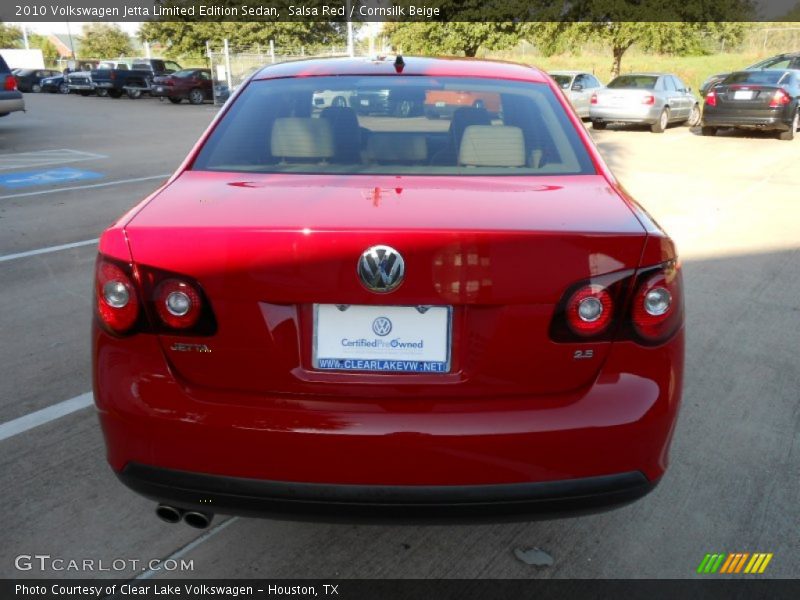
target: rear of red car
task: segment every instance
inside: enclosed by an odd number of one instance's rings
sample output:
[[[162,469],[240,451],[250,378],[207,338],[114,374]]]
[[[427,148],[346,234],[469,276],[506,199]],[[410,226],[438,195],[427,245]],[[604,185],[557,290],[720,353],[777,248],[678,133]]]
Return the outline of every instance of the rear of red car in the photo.
[[[95,394],[112,467],[127,485],[161,503],[161,516],[303,512],[362,516],[376,514],[449,516],[570,511],[622,503],[648,493],[663,475],[681,393],[683,354],[682,278],[672,242],[613,181],[578,121],[543,75],[522,66],[410,59],[399,69],[390,62],[319,61],[266,68],[232,102],[171,181],[103,234],[98,258],[94,336]],[[354,98],[378,91],[423,98],[433,92],[498,93],[503,108],[496,116],[477,106],[458,110],[449,121],[357,114],[353,107],[314,109],[313,95],[341,91]]]

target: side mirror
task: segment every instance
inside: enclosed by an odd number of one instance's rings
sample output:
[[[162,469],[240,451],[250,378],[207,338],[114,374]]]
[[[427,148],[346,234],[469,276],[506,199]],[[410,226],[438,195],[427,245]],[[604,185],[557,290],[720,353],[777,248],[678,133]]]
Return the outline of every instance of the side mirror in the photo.
[[[575,91],[581,91],[585,88],[584,87],[583,85],[579,83],[575,83],[574,85],[573,83],[572,90]]]

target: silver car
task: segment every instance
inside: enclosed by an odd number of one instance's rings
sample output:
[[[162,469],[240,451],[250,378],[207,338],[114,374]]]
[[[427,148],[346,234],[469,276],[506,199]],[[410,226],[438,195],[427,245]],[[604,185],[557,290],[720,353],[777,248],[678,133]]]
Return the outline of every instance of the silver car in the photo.
[[[580,71],[552,71],[549,74],[561,89],[570,101],[578,115],[583,119],[589,118],[590,114],[590,100],[593,93],[604,86],[593,74]]]
[[[662,133],[670,123],[684,123],[691,127],[696,126],[700,121],[701,113],[698,99],[691,93],[691,89],[676,75],[664,73],[634,73],[619,76],[613,80],[603,89],[596,91],[590,99],[590,116],[594,129],[605,129],[606,125],[613,122],[626,123],[649,124],[653,133]]]

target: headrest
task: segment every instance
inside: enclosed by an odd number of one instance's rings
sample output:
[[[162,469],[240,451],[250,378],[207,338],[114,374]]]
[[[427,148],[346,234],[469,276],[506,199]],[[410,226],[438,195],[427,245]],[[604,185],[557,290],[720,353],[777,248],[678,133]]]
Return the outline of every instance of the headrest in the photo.
[[[525,147],[522,131],[519,127],[471,125],[465,129],[459,151],[459,164],[473,166],[516,167],[525,166]]]
[[[333,137],[330,123],[327,119],[291,117],[276,118],[272,128],[271,139],[271,152],[273,156],[283,158],[316,158],[321,159],[330,158],[334,153]]]

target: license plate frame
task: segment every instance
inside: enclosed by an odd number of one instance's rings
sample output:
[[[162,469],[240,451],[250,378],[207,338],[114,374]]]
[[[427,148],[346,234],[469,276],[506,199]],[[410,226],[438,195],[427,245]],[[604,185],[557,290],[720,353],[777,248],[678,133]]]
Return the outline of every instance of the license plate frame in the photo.
[[[452,354],[453,306],[440,305],[415,306],[411,305],[354,305],[314,304],[312,308],[313,315],[311,349],[313,369],[325,372],[359,372],[371,374],[447,374],[451,372]],[[375,323],[380,317],[389,320],[389,332],[381,334],[376,332]],[[345,338],[337,339],[345,330],[352,330],[353,339]],[[349,311],[352,316],[348,324],[341,316]],[[399,340],[401,347],[391,347],[392,340]],[[332,336],[332,339],[321,340],[322,336]],[[345,341],[358,344],[345,346]]]

